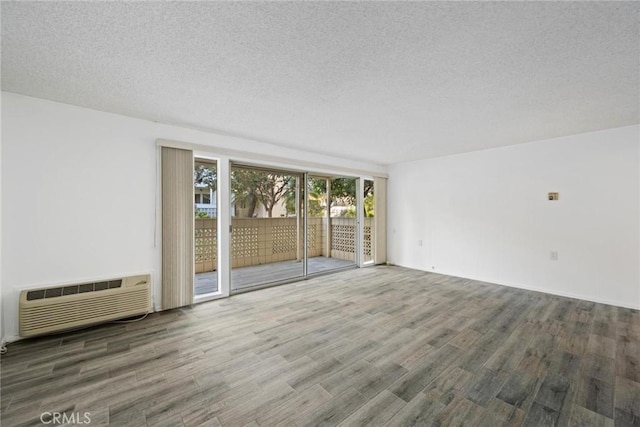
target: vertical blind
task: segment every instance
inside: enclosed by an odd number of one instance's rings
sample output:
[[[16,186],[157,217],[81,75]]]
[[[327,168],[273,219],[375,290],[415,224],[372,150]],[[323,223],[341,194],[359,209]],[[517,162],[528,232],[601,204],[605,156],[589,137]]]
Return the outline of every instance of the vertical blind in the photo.
[[[375,237],[374,264],[385,264],[387,260],[386,243],[387,245],[386,232],[386,224],[387,190],[387,178],[374,177],[374,189],[375,193],[374,202],[374,210],[375,214],[374,219],[375,223],[374,227],[375,231]]]
[[[162,309],[169,309],[192,304],[194,295],[194,257],[193,166],[193,151],[166,147],[161,147],[162,201]]]

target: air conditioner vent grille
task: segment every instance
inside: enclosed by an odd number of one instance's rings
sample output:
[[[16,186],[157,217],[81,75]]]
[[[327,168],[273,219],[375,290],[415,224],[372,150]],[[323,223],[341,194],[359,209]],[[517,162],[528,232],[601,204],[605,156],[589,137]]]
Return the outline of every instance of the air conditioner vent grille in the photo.
[[[63,288],[50,288],[45,290],[45,293],[44,298],[53,298],[62,296],[63,292]]]
[[[109,289],[120,288],[122,285],[122,279],[108,281],[91,283],[90,283],[53,288],[48,288],[39,290],[29,291],[28,290],[26,300],[30,301],[42,299],[59,297],[63,296],[89,292],[96,292]]]
[[[111,280],[28,290],[21,291],[19,303],[19,311],[20,335],[26,337],[67,330],[148,313],[151,304],[150,291],[150,275],[137,275]]]

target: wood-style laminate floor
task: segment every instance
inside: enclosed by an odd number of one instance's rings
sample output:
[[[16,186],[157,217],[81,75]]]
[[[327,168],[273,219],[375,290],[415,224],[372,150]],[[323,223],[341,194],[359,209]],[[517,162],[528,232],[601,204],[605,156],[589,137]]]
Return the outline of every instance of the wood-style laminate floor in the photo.
[[[354,270],[240,295],[191,307],[152,315],[137,323],[108,325],[52,337],[10,344],[1,366],[2,426],[37,425],[42,412],[90,413],[93,426],[109,420],[113,426],[219,426],[411,425],[482,426],[623,426],[640,425],[640,315],[638,311],[395,267],[379,267]]]

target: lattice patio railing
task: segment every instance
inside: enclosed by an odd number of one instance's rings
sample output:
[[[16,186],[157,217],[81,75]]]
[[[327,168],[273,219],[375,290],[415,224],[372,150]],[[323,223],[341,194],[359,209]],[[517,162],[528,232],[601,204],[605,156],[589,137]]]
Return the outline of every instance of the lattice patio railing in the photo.
[[[299,259],[301,257],[302,239],[297,246],[297,239],[303,237],[297,233],[297,218],[234,218],[232,240],[232,267],[238,267],[264,264],[274,262]],[[309,218],[308,253],[310,257],[321,256],[329,256],[342,259],[355,260],[355,218],[331,218],[331,235],[330,254],[325,253],[326,239],[327,235],[326,218]],[[214,271],[217,267],[217,253],[216,218],[195,218],[195,263],[196,273]],[[364,225],[364,250],[365,261],[372,260],[372,218],[366,218]]]

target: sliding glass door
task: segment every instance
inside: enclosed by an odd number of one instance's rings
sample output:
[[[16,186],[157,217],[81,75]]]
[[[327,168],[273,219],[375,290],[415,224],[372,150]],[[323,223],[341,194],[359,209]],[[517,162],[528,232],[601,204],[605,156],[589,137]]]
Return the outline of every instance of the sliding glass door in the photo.
[[[303,223],[301,189],[303,175],[295,172],[260,168],[240,165],[231,165],[231,204],[232,208],[231,241],[231,291],[238,291],[293,279],[304,276]]]
[[[162,308],[174,308],[195,302],[224,297],[230,294],[300,279],[331,271],[384,262],[386,237],[383,232],[377,240],[375,223],[384,224],[385,212],[386,181],[375,177],[376,193],[374,198],[374,179],[323,175],[299,171],[235,163],[227,155],[210,158],[208,153],[163,146],[161,151],[162,233]]]
[[[373,182],[369,180],[360,181],[356,178],[310,175],[301,172],[225,162],[224,181],[228,182],[229,215],[223,217],[230,218],[228,242],[223,245],[229,248],[229,259],[220,264],[220,239],[219,233],[225,234],[227,225],[219,226],[220,213],[218,206],[222,199],[218,195],[218,166],[216,161],[196,158],[194,164],[194,261],[195,274],[194,297],[214,297],[221,292],[220,278],[229,286],[225,292],[238,292],[293,280],[334,270],[352,267],[373,261]]]

